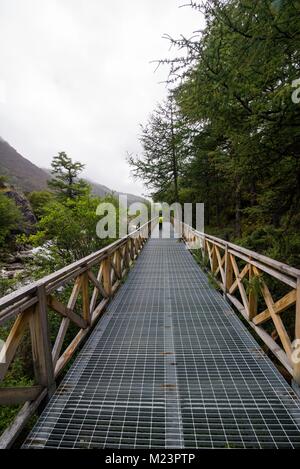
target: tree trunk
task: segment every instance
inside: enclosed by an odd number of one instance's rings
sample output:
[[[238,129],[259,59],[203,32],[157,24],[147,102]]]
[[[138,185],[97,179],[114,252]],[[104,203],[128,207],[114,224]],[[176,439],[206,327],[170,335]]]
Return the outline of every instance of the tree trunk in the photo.
[[[171,146],[172,144],[172,166],[174,185],[174,194],[175,202],[179,202],[178,185],[178,171],[177,162],[176,147],[175,138],[174,127],[173,112],[173,108],[171,104],[171,129],[172,141]]]
[[[235,197],[236,198],[235,203],[235,236],[237,237],[241,237],[241,211],[240,213],[241,207],[241,196],[240,183],[238,183],[237,186]]]

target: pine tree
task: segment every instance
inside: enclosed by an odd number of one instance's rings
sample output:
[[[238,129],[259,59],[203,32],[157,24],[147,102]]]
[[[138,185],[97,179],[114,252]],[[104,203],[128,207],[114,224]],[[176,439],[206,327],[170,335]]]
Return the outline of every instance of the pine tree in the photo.
[[[174,98],[170,94],[169,98],[154,111],[146,125],[142,126],[142,134],[140,139],[143,149],[143,153],[142,157],[135,157],[131,156],[128,158],[134,176],[143,180],[147,188],[152,191],[152,196],[157,200],[166,199],[170,202],[174,202],[179,201],[179,182],[182,171],[184,161],[187,156],[187,146],[184,145],[184,127],[183,122],[179,117],[178,110]]]
[[[88,183],[78,177],[85,167],[81,162],[73,162],[71,158],[64,152],[60,152],[57,156],[54,157],[51,165],[52,169],[51,173],[53,177],[48,183],[49,187],[55,192],[60,199],[75,199],[80,196],[85,194],[88,191],[89,187]]]

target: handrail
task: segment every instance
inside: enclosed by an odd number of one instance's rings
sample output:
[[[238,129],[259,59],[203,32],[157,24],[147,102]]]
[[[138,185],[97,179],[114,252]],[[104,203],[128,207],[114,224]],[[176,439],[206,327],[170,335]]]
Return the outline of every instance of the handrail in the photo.
[[[105,247],[85,257],[42,278],[26,286],[22,287],[15,292],[13,292],[1,298],[0,299],[0,320],[1,322],[2,309],[14,302],[26,296],[31,294],[41,286],[47,286],[56,280],[60,279],[63,275],[75,273],[76,276],[76,269],[86,265],[92,266],[101,259],[106,257],[117,249],[124,245],[130,237],[134,237],[142,230],[157,219],[157,217],[146,223],[136,230]]]
[[[183,238],[189,248],[200,249],[203,260],[208,256],[209,269],[226,298],[241,314],[292,376],[295,383],[300,384],[300,355],[299,351],[300,337],[300,270],[235,244],[196,230],[190,226],[177,220]],[[269,281],[270,277],[284,284],[287,291],[281,298],[275,300],[271,294],[272,286]],[[294,331],[288,331],[281,317],[281,313],[288,310],[293,311]],[[265,329],[266,324],[271,324],[273,329],[271,333]]]
[[[0,405],[13,405],[23,403],[23,407],[10,427],[4,431],[0,438],[0,448],[10,447],[30,417],[35,411],[43,399],[48,398],[54,392],[56,380],[83,340],[91,330],[104,311],[108,303],[120,285],[129,268],[141,251],[147,239],[158,222],[158,217],[155,217],[128,235],[116,241],[104,248],[0,299],[0,324],[9,320],[14,320],[4,346],[0,351],[0,384],[5,377],[10,365],[15,357],[18,347],[25,332],[29,327],[35,375],[35,386],[20,388],[10,388],[0,387]],[[50,327],[48,314],[49,308],[62,317],[61,322],[53,347],[50,340]],[[73,281],[73,287],[68,302],[58,299],[57,290]],[[66,335],[68,328],[71,323],[78,327],[79,331],[68,346],[63,350]],[[80,315],[75,308],[81,296]],[[92,270],[97,266],[97,273]]]
[[[198,231],[186,224],[181,223],[197,236],[219,243],[223,246],[233,250],[239,253],[244,254],[249,257],[253,259],[257,260],[268,266],[275,268],[275,269],[296,279],[300,277],[300,270],[289,265],[278,261],[236,244],[229,242],[217,237]]]

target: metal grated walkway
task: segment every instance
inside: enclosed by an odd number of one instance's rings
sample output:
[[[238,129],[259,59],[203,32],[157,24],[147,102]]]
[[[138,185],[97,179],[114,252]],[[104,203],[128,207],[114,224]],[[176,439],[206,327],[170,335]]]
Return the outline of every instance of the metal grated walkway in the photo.
[[[126,282],[120,289],[69,371],[24,444],[24,448],[264,448],[285,448],[300,447],[300,401],[222,297],[210,284],[183,243],[175,239],[149,239]]]

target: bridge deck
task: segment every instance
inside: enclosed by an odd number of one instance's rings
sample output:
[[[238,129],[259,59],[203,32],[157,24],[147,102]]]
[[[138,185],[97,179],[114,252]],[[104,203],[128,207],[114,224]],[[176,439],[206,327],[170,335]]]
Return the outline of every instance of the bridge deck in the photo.
[[[183,243],[175,239],[149,239],[124,285],[118,292],[40,418],[24,444],[25,448],[212,448],[282,448],[300,447],[300,403],[291,389],[223,298],[210,284]]]

